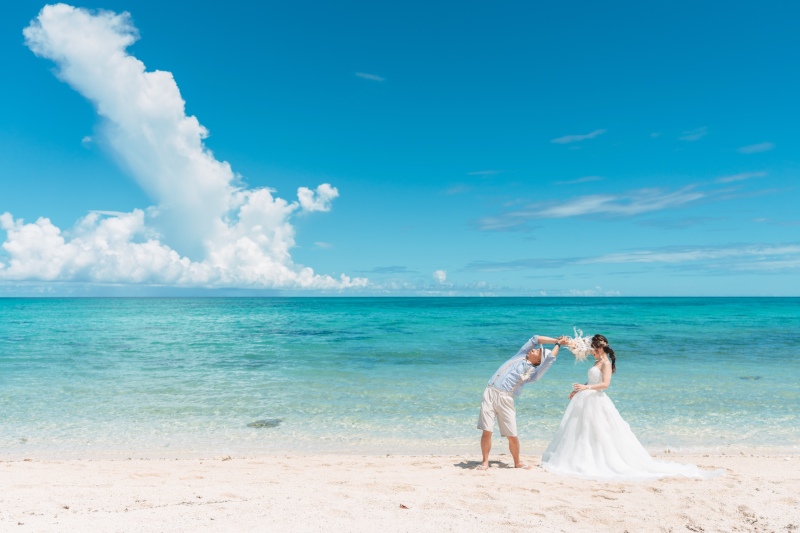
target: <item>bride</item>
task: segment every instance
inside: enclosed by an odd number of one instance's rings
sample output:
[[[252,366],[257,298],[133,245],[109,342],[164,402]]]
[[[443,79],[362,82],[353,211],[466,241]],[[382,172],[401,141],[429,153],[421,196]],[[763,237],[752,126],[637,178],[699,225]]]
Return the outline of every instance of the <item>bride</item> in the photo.
[[[641,445],[610,399],[603,391],[609,387],[612,375],[616,369],[614,350],[603,335],[596,335],[590,339],[581,337],[576,329],[576,338],[571,340],[567,347],[581,359],[581,341],[586,345],[583,351],[591,351],[596,363],[589,369],[587,385],[574,384],[569,403],[556,434],[542,456],[542,467],[551,472],[594,479],[617,480],[640,480],[679,475],[698,478],[707,478],[722,475],[724,471],[703,471],[694,465],[654,460]]]

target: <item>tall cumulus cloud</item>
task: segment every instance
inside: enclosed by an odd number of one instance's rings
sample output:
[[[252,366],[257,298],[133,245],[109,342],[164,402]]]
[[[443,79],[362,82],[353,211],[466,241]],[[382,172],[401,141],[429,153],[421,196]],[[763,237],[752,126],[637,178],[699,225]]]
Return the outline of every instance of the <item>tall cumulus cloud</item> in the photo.
[[[125,50],[139,38],[128,13],[93,12],[63,4],[47,5],[23,32],[27,46],[37,55],[57,63],[56,76],[93,103],[102,121],[101,131],[118,160],[156,204],[151,208],[120,214],[90,213],[66,233],[43,217],[31,224],[6,213],[0,215],[0,227],[8,234],[3,246],[6,257],[0,264],[0,280],[55,280],[207,286],[332,289],[365,286],[368,280],[342,275],[338,278],[315,274],[311,268],[294,264],[289,251],[295,244],[295,232],[290,219],[300,213],[329,210],[338,193],[336,188],[325,182],[314,189],[299,187],[296,201],[283,200],[267,188],[247,189],[227,162],[217,160],[203,142],[208,133],[195,117],[185,114],[185,103],[171,73],[163,71],[147,72],[144,64]]]

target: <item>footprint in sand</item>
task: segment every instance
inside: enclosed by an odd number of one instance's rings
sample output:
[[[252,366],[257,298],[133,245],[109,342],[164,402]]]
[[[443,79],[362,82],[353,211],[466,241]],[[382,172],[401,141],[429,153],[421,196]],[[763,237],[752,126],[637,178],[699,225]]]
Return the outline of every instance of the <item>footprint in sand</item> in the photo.
[[[602,498],[608,500],[617,500],[617,498],[609,496],[604,494],[597,493],[592,495],[593,497]]]

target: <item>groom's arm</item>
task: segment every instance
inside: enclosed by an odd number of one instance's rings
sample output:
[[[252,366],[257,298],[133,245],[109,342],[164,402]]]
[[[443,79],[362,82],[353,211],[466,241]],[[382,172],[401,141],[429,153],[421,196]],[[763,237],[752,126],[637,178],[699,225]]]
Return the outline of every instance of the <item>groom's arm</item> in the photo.
[[[540,344],[555,344],[557,343],[566,344],[569,338],[563,335],[557,338],[554,338],[546,336],[541,335],[537,337]]]
[[[556,360],[557,350],[558,346],[556,346],[542,361],[540,365],[534,370],[533,374],[530,378],[530,382],[535,382],[542,378]]]
[[[517,352],[516,357],[526,353],[531,349],[538,343],[540,342],[541,337],[537,335],[533,335]]]
[[[517,356],[527,353],[531,349],[537,344],[554,344],[558,341],[565,345],[567,337],[563,336],[559,337],[558,339],[546,336],[540,335],[533,335],[518,351],[516,355]],[[557,354],[556,350],[553,355]],[[554,347],[558,349],[558,346]]]

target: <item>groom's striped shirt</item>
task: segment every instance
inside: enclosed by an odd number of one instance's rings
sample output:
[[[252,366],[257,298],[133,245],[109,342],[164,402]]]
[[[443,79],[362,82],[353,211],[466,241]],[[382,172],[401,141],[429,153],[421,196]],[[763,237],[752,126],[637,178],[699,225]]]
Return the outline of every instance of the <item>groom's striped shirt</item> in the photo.
[[[538,340],[538,335],[534,335],[531,339],[522,346],[519,351],[499,368],[488,382],[488,386],[507,392],[513,392],[515,396],[519,395],[524,386],[540,379],[555,361],[556,357],[550,350],[544,349],[541,363],[537,366],[531,365],[527,359],[527,353],[532,349],[542,347]],[[527,378],[523,380],[523,376],[530,368],[534,368]]]

